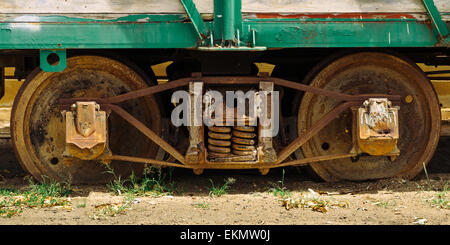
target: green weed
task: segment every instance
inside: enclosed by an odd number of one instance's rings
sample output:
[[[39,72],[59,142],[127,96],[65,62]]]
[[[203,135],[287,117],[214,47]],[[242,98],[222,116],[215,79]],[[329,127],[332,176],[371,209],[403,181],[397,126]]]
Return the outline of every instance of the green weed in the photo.
[[[229,186],[234,183],[235,183],[236,180],[233,178],[229,178],[225,180],[224,179],[225,183],[221,186],[215,186],[213,181],[210,178],[209,180],[212,186],[209,189],[209,195],[212,196],[216,196],[218,197],[228,193],[231,187]]]
[[[285,171],[283,168],[282,172],[282,176],[281,181],[278,181],[278,184],[273,186],[269,191],[270,192],[275,196],[285,198],[283,197],[287,197],[291,196],[291,192],[286,188],[284,183],[285,179]]]
[[[392,201],[386,201],[384,202],[380,201],[375,203],[374,204],[380,207],[387,208],[391,206],[395,206],[396,204],[396,202],[394,201],[390,202]]]
[[[142,196],[153,195],[155,196],[172,194],[176,191],[175,184],[172,180],[172,176],[173,168],[170,168],[168,175],[162,172],[161,168],[152,167],[150,168],[145,168],[143,177],[139,179],[135,176],[134,172],[126,179],[122,179],[121,176],[117,176],[112,169],[108,165],[108,173],[112,174],[114,177],[113,181],[107,184],[108,189],[115,194],[121,195],[124,194],[132,194],[136,196]]]
[[[102,217],[114,217],[120,214],[125,214],[127,210],[129,210],[135,197],[136,196],[132,193],[126,193],[124,199],[121,203],[107,203],[98,205],[94,207],[94,212],[90,215],[88,216],[92,219],[97,220],[104,218]]]
[[[205,202],[203,202],[199,203],[193,204],[194,206],[200,208],[204,209],[208,209],[210,208],[210,204]]]
[[[14,215],[22,213],[25,208],[39,207],[44,208],[58,206],[65,206],[71,204],[67,196],[72,193],[70,186],[70,183],[60,183],[50,180],[46,177],[43,177],[41,182],[35,183],[32,178],[27,178],[28,184],[29,185],[22,190],[2,189],[0,191],[0,216],[7,217],[11,217]]]
[[[444,187],[443,191],[438,193],[436,197],[437,198],[432,199],[431,202],[432,206],[435,206],[444,209],[450,209],[450,204],[448,200],[447,194],[448,188],[448,182],[447,182]]]

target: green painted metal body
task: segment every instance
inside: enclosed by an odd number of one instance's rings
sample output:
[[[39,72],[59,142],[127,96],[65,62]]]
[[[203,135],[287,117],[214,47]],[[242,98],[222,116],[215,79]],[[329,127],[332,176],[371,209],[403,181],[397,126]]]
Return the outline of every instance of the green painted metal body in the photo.
[[[445,23],[430,0],[423,0],[431,17],[429,21],[422,21],[412,18],[395,18],[389,19],[367,18],[362,19],[352,18],[309,18],[305,19],[295,18],[259,18],[243,17],[240,12],[241,0],[215,0],[213,20],[203,20],[191,0],[180,0],[185,8],[187,15],[179,14],[133,14],[111,20],[102,20],[49,15],[33,16],[33,20],[28,22],[6,21],[0,22],[0,49],[122,49],[145,48],[197,48],[203,50],[252,50],[252,47],[260,47],[256,50],[275,48],[302,47],[424,47],[449,46],[449,40],[448,30],[450,23]],[[233,40],[232,45],[225,46],[225,40]]]

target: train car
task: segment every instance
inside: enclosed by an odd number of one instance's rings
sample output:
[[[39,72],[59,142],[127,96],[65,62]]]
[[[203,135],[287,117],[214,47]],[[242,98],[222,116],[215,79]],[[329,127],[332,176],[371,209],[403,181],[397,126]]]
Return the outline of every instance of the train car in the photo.
[[[0,0],[0,63],[2,96],[13,97],[7,89],[12,79],[23,80],[12,105],[10,135],[17,158],[24,169],[38,179],[45,175],[56,180],[70,180],[74,183],[107,182],[111,176],[105,173],[105,163],[118,175],[140,174],[147,165],[187,168],[200,175],[205,169],[255,169],[266,175],[272,167],[307,166],[324,181],[350,180],[354,181],[396,177],[411,179],[421,172],[432,157],[441,135],[449,135],[450,96],[450,2],[446,0],[337,0],[106,0]]]

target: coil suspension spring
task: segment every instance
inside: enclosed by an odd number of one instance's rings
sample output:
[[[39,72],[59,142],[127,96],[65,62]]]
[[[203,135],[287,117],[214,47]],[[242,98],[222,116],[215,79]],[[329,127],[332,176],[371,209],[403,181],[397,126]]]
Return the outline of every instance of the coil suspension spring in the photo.
[[[221,158],[236,156],[256,156],[256,147],[257,141],[256,126],[236,126],[232,127],[226,126],[209,126],[208,129],[208,155],[212,157]]]

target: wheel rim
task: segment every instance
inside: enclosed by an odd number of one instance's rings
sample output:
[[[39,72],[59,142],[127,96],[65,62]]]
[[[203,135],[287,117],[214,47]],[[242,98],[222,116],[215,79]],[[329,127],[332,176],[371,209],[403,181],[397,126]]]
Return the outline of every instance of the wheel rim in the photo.
[[[49,74],[38,69],[31,73],[26,82],[21,88],[16,97],[13,108],[11,133],[15,152],[23,168],[39,179],[44,175],[57,180],[69,180],[73,183],[82,183],[105,182],[111,180],[112,174],[105,173],[107,169],[101,164],[96,161],[83,161],[75,158],[69,166],[63,163],[62,154],[65,148],[65,138],[64,121],[58,105],[58,100],[65,94],[70,94],[74,97],[92,96],[97,97],[107,97],[146,87],[146,82],[133,70],[120,62],[107,58],[96,56],[78,56],[67,59],[67,69],[63,72]],[[113,154],[131,155],[145,157],[155,157],[158,148],[134,128],[112,112],[108,121],[109,144]],[[145,98],[122,103],[121,106],[157,133],[161,130],[159,109],[153,97],[145,97]],[[109,165],[117,176],[128,176],[133,172],[138,175],[142,172],[144,164],[125,164],[121,162],[113,162]]]
[[[440,126],[440,112],[437,97],[431,84],[424,74],[413,64],[388,54],[366,52],[348,55],[333,62],[320,71],[311,82],[311,86],[322,88],[349,94],[377,93],[384,94],[400,94],[402,98],[399,114],[400,136],[398,147],[402,153],[393,162],[387,157],[361,156],[355,159],[342,159],[310,164],[313,171],[326,181],[349,180],[360,180],[386,178],[395,176],[410,179],[417,175],[423,168],[423,163],[427,164],[436,149],[439,138]],[[351,128],[352,113],[348,110],[335,119],[301,148],[305,157],[309,157],[348,152],[352,147]],[[341,102],[325,97],[306,93],[299,108],[297,129],[299,134],[309,128],[325,114]],[[408,103],[403,99],[409,95],[413,96],[413,102]]]

